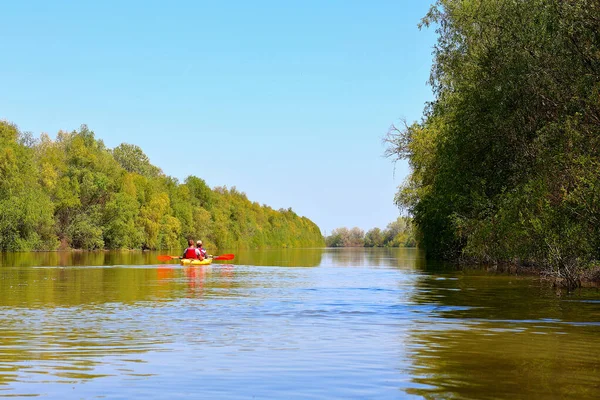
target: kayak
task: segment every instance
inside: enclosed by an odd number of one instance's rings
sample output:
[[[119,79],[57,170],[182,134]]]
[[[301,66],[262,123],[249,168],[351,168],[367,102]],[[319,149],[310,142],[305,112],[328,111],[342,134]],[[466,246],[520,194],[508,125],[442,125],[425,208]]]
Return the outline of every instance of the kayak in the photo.
[[[203,260],[195,259],[180,259],[180,264],[183,265],[190,265],[194,266],[199,265],[209,265],[211,264],[213,259],[211,258],[207,258]]]

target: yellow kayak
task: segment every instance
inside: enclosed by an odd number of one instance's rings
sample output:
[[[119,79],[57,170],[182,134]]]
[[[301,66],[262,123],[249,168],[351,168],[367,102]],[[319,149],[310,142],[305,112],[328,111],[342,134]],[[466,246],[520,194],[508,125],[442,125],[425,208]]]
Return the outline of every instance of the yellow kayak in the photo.
[[[203,260],[193,259],[180,259],[180,264],[183,265],[190,265],[194,266],[199,265],[209,265],[211,264],[213,259],[209,257]]]

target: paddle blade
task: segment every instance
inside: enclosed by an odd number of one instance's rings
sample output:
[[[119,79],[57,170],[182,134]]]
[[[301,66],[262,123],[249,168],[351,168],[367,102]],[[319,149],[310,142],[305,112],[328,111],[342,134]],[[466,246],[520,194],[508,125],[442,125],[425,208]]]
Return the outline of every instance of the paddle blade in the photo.
[[[213,259],[216,260],[230,260],[234,259],[234,254],[223,254],[225,255],[214,256]]]
[[[159,261],[169,261],[173,259],[174,258],[179,258],[175,256],[165,255],[158,255],[158,257],[157,257]]]

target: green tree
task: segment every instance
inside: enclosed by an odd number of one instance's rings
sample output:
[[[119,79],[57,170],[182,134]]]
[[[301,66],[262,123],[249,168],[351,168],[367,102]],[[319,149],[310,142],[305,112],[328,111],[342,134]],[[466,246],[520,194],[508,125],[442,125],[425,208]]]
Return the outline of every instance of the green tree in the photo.
[[[56,247],[56,239],[53,233],[53,205],[48,197],[43,191],[38,181],[38,176],[34,150],[25,144],[32,144],[28,135],[23,136],[16,126],[0,120],[0,250],[26,250]]]
[[[484,0],[462,1],[439,0],[422,21],[425,26],[436,24],[438,36],[431,76],[435,99],[427,108],[422,122],[391,130],[388,136],[388,155],[398,159],[408,158],[413,172],[396,197],[397,203],[412,214],[428,256],[448,258],[463,257],[492,262],[522,260],[551,268],[570,285],[575,284],[573,270],[599,259],[600,229],[596,222],[599,214],[598,185],[600,106],[600,35],[600,3],[593,0],[534,0],[526,2],[503,0]]]
[[[400,216],[394,221],[388,224],[383,234],[383,243],[388,247],[415,247],[417,243],[415,236],[411,219],[407,217]]]
[[[345,227],[341,227],[333,230],[330,236],[326,237],[326,245],[329,247],[365,247],[364,231],[357,227],[350,229]]]
[[[381,229],[376,227],[377,228],[370,229],[365,235],[365,247],[382,247],[384,243],[384,238]]]
[[[151,164],[149,159],[140,147],[132,144],[123,143],[112,150],[112,154],[115,160],[120,164],[122,168],[129,172],[136,173],[148,177],[156,177],[162,173],[159,168]]]
[[[188,238],[202,239],[208,246],[253,248],[270,246],[279,247],[319,246],[323,244],[323,238],[317,226],[311,221],[294,213],[291,209],[276,211],[249,201],[246,195],[235,188],[217,187],[212,191],[201,178],[191,176],[182,184],[176,179],[165,175],[156,167],[150,164],[148,157],[136,145],[122,144],[111,151],[85,124],[78,131],[58,132],[55,141],[43,133],[38,141],[28,133],[22,133],[12,124],[0,121],[0,250],[54,249],[59,245],[63,248],[98,249],[102,248],[119,249],[133,248],[154,249],[180,248]]]

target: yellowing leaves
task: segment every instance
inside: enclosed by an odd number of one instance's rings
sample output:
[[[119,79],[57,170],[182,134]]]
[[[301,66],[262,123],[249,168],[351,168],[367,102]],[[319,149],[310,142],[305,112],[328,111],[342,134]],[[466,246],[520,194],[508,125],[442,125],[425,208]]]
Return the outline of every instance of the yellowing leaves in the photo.
[[[111,151],[84,125],[78,131],[58,132],[55,141],[44,133],[37,142],[19,132],[12,124],[0,123],[0,151],[0,250],[54,249],[59,241],[64,248],[98,249],[144,248],[148,249],[184,247],[187,238],[202,239],[207,246],[233,247],[241,245],[246,247],[312,245],[323,244],[319,229],[289,211],[279,212],[250,202],[244,193],[223,187],[211,190],[202,179],[190,175],[182,185],[176,179],[163,175],[159,168],[152,166],[140,147],[124,144]]]

